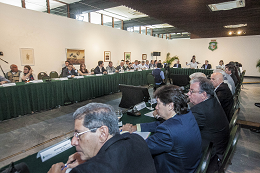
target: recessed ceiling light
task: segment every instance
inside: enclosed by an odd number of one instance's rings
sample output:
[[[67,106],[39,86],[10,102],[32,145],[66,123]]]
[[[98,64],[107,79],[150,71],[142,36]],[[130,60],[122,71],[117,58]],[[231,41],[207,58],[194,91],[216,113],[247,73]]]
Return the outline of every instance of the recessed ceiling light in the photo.
[[[209,7],[211,11],[215,11],[228,10],[232,10],[230,9],[245,7],[245,0],[237,0],[233,1],[230,1],[221,3],[213,4],[209,4],[208,7]]]
[[[237,33],[239,36],[242,32],[243,31],[238,31]]]
[[[229,35],[232,35],[232,31],[231,32],[230,30]]]
[[[246,27],[248,25],[246,24],[238,24],[234,25],[227,25],[223,27],[225,28],[233,28]]]

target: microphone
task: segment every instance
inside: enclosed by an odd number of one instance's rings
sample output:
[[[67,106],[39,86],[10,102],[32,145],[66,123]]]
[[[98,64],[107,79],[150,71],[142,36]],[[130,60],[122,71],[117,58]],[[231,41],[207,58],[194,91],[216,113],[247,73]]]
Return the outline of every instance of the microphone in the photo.
[[[9,64],[9,63],[1,58],[0,59],[1,60],[5,62],[5,63]]]

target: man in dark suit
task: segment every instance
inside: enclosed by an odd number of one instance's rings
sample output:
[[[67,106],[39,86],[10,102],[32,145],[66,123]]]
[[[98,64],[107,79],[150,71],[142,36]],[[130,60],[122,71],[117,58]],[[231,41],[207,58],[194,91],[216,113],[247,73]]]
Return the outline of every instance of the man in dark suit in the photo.
[[[68,67],[63,70],[61,76],[64,77],[71,77],[78,76],[77,69],[76,71],[72,64],[69,64]]]
[[[178,59],[177,63],[175,63],[173,67],[181,68],[181,64],[180,64]]]
[[[225,72],[229,75],[230,75],[233,80],[235,84],[236,87],[238,83],[238,80],[234,73],[234,69],[235,71],[234,67],[235,66],[233,66],[229,64],[225,66]]]
[[[224,151],[225,151],[229,138],[229,124],[227,118],[223,109],[220,104],[214,96],[214,87],[212,83],[206,78],[199,77],[191,80],[190,89],[188,93],[189,99],[190,97],[190,101],[194,106],[190,108],[194,115],[200,129],[202,141],[202,150],[206,150],[205,149],[211,141],[213,143],[212,158],[207,172],[215,172],[218,168],[218,164],[219,160],[222,160]]]
[[[125,62],[121,61],[119,66],[116,67],[116,70],[121,71],[125,71],[126,69],[124,65],[124,63]]]
[[[227,84],[225,82],[224,84],[224,79],[223,74],[219,73],[213,73],[211,76],[211,83],[212,81],[214,88],[215,86],[215,91],[218,98],[224,111],[225,111],[228,121],[230,122],[232,115],[230,115],[230,112],[232,108],[234,100],[231,92]]]
[[[211,64],[208,64],[208,60],[205,60],[205,64],[203,64],[201,68],[206,69],[211,69]]]
[[[64,163],[58,163],[52,166],[48,173],[64,173],[67,168],[73,168],[69,173],[81,173],[85,172],[92,173],[142,173],[146,172],[149,173],[156,173],[155,167],[148,146],[140,135],[127,133],[120,135],[118,127],[118,119],[113,108],[109,105],[98,103],[90,103],[78,109],[73,115],[75,122],[75,132],[71,142],[72,145],[76,147],[77,152],[69,157],[66,168]]]
[[[103,61],[98,61],[98,65],[94,70],[94,74],[107,74],[107,72],[105,68],[104,69],[104,65]]]
[[[166,85],[156,90],[154,95],[157,99],[156,111],[154,111],[154,116],[158,116],[164,120],[163,122],[155,121],[157,122],[145,123],[139,124],[135,126],[128,124],[124,125],[122,129],[130,132],[135,131],[153,132],[154,134],[146,139],[147,144],[154,159],[155,166],[158,173],[168,173],[179,172],[183,173],[188,172],[195,172],[200,161],[201,151],[201,137],[199,128],[197,123],[192,112],[188,111],[187,100],[186,96],[179,87],[172,85]]]
[[[67,70],[68,65],[69,67],[70,62],[69,61],[65,61],[65,67],[62,68],[62,70],[61,75],[66,68]]]

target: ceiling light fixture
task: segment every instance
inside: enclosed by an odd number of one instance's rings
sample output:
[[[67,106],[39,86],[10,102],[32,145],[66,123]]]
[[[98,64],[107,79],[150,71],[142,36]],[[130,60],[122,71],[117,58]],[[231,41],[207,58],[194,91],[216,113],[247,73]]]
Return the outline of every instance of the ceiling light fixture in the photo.
[[[231,31],[227,34],[232,35],[232,31]]]
[[[228,10],[232,10],[230,9],[245,7],[245,0],[233,0],[235,1],[230,1],[221,3],[213,4],[209,4],[208,6],[211,11],[215,11]]]
[[[238,24],[234,25],[230,25],[222,26],[225,28],[233,28],[246,27],[248,25],[246,24]]]
[[[238,31],[237,33],[239,36],[242,32],[243,31]]]

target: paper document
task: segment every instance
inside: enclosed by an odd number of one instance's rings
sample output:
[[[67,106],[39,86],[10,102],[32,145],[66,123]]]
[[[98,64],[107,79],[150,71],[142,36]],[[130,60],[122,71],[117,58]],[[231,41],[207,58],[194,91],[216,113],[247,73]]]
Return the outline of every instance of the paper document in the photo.
[[[153,113],[153,111],[149,112],[143,115],[154,118]]]
[[[149,137],[151,132],[142,132],[134,131],[136,132],[132,132],[139,135],[142,137],[143,137],[144,140],[148,138]]]

